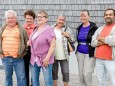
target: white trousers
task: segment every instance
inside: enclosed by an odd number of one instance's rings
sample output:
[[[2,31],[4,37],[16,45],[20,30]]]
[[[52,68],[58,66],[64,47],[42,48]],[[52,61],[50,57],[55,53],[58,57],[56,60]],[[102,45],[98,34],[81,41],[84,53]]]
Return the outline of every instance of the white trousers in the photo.
[[[95,63],[95,58],[93,57],[89,57],[89,54],[84,54],[77,52],[76,57],[77,55],[78,66],[79,74],[80,82],[79,86],[85,86],[83,85],[88,86],[92,86],[92,75],[94,71]]]
[[[96,59],[96,70],[98,82],[98,86],[107,86],[107,82],[106,84],[107,80],[107,75],[109,77],[110,83],[111,85],[109,86],[115,86],[115,61],[111,60],[113,61],[108,60]]]

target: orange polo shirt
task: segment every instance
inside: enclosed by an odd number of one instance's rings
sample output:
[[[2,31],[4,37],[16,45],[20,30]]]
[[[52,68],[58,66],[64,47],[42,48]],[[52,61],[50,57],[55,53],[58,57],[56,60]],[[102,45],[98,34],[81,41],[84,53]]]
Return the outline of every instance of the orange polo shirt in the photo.
[[[95,57],[98,58],[106,60],[112,60],[112,47],[106,44],[104,45],[98,46],[96,49]],[[113,26],[115,25],[113,24],[112,24],[108,26],[105,26],[100,35],[100,37],[105,37],[109,35],[111,31]]]
[[[30,36],[34,29],[36,25],[34,24],[32,24],[32,25],[28,27],[28,26],[29,25],[25,24],[22,26],[27,30],[28,36]]]
[[[2,48],[4,56],[12,56],[13,58],[17,58],[18,54],[18,50],[20,41],[20,36],[18,26],[14,26],[16,27],[10,29],[7,27],[5,28],[2,34]]]

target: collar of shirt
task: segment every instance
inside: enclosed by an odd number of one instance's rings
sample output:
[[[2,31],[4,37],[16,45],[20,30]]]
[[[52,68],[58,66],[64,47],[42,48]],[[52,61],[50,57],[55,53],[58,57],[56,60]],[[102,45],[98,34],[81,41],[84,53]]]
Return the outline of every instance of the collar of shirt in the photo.
[[[24,26],[24,28],[28,29],[26,30],[33,29],[35,29],[33,28],[37,25],[33,24],[31,24],[28,28],[28,25],[26,24],[22,25]]]
[[[7,26],[6,25],[6,29],[11,30],[16,29],[14,28],[18,28],[18,25],[17,25],[11,29]]]

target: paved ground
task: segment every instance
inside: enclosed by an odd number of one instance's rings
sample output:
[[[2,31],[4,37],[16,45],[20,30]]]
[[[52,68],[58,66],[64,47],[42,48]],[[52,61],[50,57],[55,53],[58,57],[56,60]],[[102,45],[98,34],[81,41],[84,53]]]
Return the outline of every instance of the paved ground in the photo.
[[[69,68],[70,72],[70,81],[69,86],[78,86],[79,78],[78,77],[78,73],[77,60],[75,56],[74,52],[72,53],[71,54],[69,62],[69,66],[70,70]],[[0,66],[0,86],[4,86],[4,76],[5,78],[4,73],[3,68],[2,71]],[[63,84],[60,71],[59,70],[59,75],[58,86],[63,86]],[[97,86],[97,83],[96,74],[94,71],[93,78],[93,86]],[[45,86],[44,83],[43,76],[41,72],[40,81],[41,86]],[[18,86],[16,84],[16,78],[14,73],[13,80],[14,86]],[[110,86],[109,83],[108,86]],[[0,64],[1,64],[1,63],[0,62]]]
[[[72,54],[69,61],[70,65],[69,64],[70,68],[70,84],[69,82],[70,86],[79,86],[77,85],[78,83],[78,78],[79,80],[78,76],[78,72],[77,69],[78,71],[77,66],[77,60],[74,54],[73,52]],[[0,86],[4,86],[4,79],[5,75],[4,74],[4,70],[3,69],[1,70],[0,71]],[[61,77],[61,73],[59,69],[59,75],[58,86],[63,86],[62,78]],[[44,83],[43,75],[41,72],[40,81],[41,86],[45,86]],[[15,74],[14,72],[13,80],[14,86],[16,86],[16,79]],[[1,66],[0,68],[1,69]]]

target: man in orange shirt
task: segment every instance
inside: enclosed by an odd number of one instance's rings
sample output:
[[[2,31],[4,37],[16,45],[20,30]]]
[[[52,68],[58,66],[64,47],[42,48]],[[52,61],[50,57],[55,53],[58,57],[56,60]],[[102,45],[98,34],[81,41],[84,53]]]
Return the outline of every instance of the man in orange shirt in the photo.
[[[26,30],[18,23],[17,18],[17,14],[16,12],[12,10],[9,10],[5,12],[5,15],[6,23],[0,30],[0,57],[2,60],[2,62],[4,66],[5,76],[6,78],[5,82],[5,86],[13,86],[12,76],[13,74],[13,69],[14,69],[17,79],[17,86],[26,86],[26,81],[25,72],[24,61],[23,57],[26,53],[26,47],[28,39],[28,36]]]
[[[115,10],[113,9],[107,9],[106,11],[105,9],[104,16],[104,17],[106,24],[98,29],[93,36],[91,44],[94,47],[96,47],[95,51],[96,63],[96,69],[98,82],[98,86],[104,86],[108,85],[106,84],[107,74],[109,77],[109,79],[111,83],[111,86],[115,86],[115,80],[114,82],[115,78],[115,53],[114,55],[115,51],[115,47],[114,49],[115,43],[115,22],[114,24],[115,16]]]

